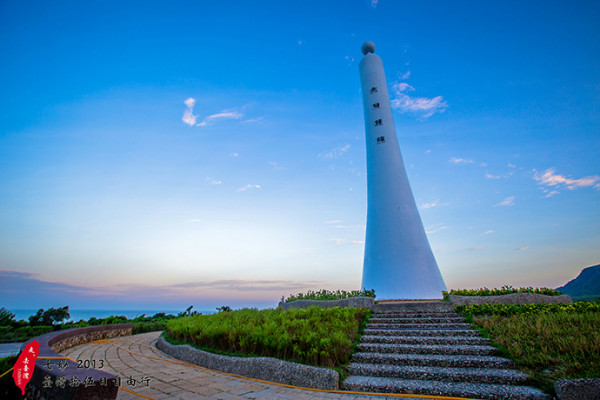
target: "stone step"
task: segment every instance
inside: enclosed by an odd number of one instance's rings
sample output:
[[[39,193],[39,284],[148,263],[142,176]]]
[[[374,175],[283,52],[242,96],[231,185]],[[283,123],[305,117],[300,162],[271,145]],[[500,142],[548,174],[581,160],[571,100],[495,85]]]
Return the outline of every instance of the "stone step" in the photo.
[[[379,312],[421,312],[419,313],[428,312],[454,312],[454,307],[450,302],[433,301],[431,302],[413,302],[391,303],[385,303],[375,304],[372,311]]]
[[[361,337],[360,343],[375,343],[398,344],[425,344],[432,345],[436,344],[443,345],[489,345],[490,340],[486,338],[474,336],[408,336],[372,335],[368,335],[366,334]]]
[[[519,386],[479,383],[465,383],[418,380],[407,380],[383,377],[350,376],[344,381],[343,385],[346,390],[366,392],[416,394],[462,397],[492,400],[550,400],[550,397],[537,388],[526,386]]]
[[[416,354],[380,353],[368,352],[358,352],[352,355],[352,362],[368,364],[388,364],[399,365],[422,366],[450,367],[453,368],[492,368],[501,369],[514,368],[514,362],[497,356],[467,355],[450,355]]]
[[[371,323],[386,323],[393,324],[416,323],[464,323],[465,319],[461,316],[435,317],[424,316],[420,317],[396,317],[392,318],[384,317],[371,317],[369,321]]]
[[[359,343],[358,348],[361,352],[384,353],[420,354],[462,355],[493,355],[498,351],[495,347],[483,345],[436,345],[414,344],[393,344],[371,343]]]
[[[455,329],[451,330],[431,329],[419,329],[415,328],[411,329],[404,329],[400,330],[396,329],[382,329],[368,328],[364,330],[363,335],[378,336],[396,336],[400,335],[405,336],[461,336],[480,337],[479,332],[471,329],[465,330]]]
[[[432,380],[454,382],[486,383],[512,385],[523,385],[528,383],[529,379],[527,375],[519,371],[508,369],[480,368],[444,368],[428,366],[405,366],[382,364],[371,364],[351,363],[348,368],[351,375],[370,376],[386,377],[413,380]]]
[[[376,312],[372,312],[372,317],[388,317],[392,318],[399,317],[408,317],[410,318],[415,317],[432,316],[436,317],[459,316],[463,315],[452,310],[448,311],[438,312],[400,312],[396,311]]]
[[[398,329],[414,328],[421,329],[470,329],[471,325],[467,323],[392,323],[372,323],[370,322],[366,324],[366,328],[375,328]]]

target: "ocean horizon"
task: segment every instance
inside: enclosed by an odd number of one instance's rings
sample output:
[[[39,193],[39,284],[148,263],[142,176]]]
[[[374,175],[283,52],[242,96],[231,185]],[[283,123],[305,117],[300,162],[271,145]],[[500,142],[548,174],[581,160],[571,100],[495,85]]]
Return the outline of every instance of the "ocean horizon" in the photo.
[[[176,315],[185,310],[159,310],[153,309],[131,310],[101,309],[69,309],[70,318],[65,321],[70,321],[77,322],[81,320],[88,320],[93,317],[100,319],[112,316],[124,316],[129,319],[133,319],[144,314],[147,318],[158,313],[162,313]],[[9,311],[15,314],[15,318],[17,321],[22,320],[28,321],[29,317],[36,314],[39,309],[9,309]],[[216,313],[216,310],[192,310],[204,314],[211,314]]]

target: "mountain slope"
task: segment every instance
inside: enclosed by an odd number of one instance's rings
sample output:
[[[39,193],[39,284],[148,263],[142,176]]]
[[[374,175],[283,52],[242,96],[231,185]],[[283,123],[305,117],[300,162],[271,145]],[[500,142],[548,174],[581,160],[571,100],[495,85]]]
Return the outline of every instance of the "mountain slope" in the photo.
[[[575,300],[590,300],[600,298],[600,264],[583,269],[577,278],[573,279],[563,286],[556,289],[564,294],[568,294]]]

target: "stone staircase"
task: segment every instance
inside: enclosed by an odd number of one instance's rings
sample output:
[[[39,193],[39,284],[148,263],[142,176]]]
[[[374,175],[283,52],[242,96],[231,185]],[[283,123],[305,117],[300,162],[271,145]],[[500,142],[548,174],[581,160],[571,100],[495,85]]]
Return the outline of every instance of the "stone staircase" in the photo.
[[[359,352],[355,353],[349,366],[349,376],[343,383],[344,389],[352,391],[433,395],[496,400],[549,400],[550,397],[537,388],[527,386],[528,376],[514,369],[513,362],[495,355],[496,349],[489,345],[489,340],[482,337],[465,322],[461,314],[455,312],[451,304],[432,301],[377,304],[359,345]]]

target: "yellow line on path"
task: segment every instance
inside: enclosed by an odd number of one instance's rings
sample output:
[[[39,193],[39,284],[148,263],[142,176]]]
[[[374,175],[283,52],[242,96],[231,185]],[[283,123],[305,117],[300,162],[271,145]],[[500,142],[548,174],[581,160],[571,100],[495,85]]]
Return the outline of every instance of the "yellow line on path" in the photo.
[[[68,360],[73,362],[77,362],[76,361],[69,357],[39,357],[36,359],[40,359],[57,360]]]
[[[145,355],[133,352],[121,346],[115,346],[122,349],[131,354],[151,359],[169,362],[175,364],[218,373],[224,375],[253,381],[261,383],[270,384],[289,388],[337,394],[352,394],[356,395],[407,398],[439,399],[444,400],[479,400],[477,399],[429,395],[411,394],[383,393],[361,392],[334,390],[319,389],[302,387],[274,382],[253,378],[243,376],[210,369],[186,362],[174,359],[173,360]],[[154,349],[154,347],[132,341],[119,339],[106,339],[89,342],[89,344],[95,344],[115,342],[127,342]],[[125,389],[131,393],[135,393]],[[173,357],[167,355],[168,357],[173,358]]]
[[[141,397],[145,399],[152,400],[156,400],[156,399],[140,394],[126,388],[121,386],[119,386],[119,389],[123,390],[131,394],[133,394],[137,396]]]
[[[4,377],[6,375],[11,372],[14,368],[15,367],[11,368],[7,371],[5,372],[1,375],[0,374],[0,378]]]

